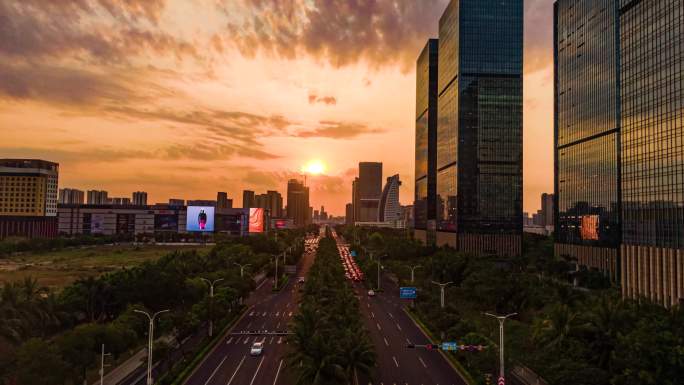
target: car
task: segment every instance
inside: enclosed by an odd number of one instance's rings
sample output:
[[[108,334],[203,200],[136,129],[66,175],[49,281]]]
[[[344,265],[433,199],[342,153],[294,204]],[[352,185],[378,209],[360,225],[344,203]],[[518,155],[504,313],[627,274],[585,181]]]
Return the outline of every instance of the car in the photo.
[[[305,282],[305,278],[303,277],[299,277],[298,279],[298,283],[301,284],[303,284]]]
[[[261,355],[263,351],[264,343],[262,342],[254,342],[251,347],[250,351],[250,355],[253,356],[257,356]]]
[[[370,297],[376,296],[375,295],[374,289],[373,291],[372,289],[368,291],[367,295]]]

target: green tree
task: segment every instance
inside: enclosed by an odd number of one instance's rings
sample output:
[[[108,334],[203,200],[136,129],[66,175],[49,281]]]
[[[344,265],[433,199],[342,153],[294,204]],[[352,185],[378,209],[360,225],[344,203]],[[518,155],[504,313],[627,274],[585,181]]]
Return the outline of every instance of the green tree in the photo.
[[[24,343],[18,351],[16,357],[16,376],[19,385],[55,385],[64,384],[66,365],[62,360],[55,347],[40,339],[33,338]]]

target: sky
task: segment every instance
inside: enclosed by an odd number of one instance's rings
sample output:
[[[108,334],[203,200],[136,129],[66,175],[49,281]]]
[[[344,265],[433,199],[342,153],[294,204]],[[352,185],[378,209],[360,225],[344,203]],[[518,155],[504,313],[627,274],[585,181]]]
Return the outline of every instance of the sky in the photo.
[[[60,188],[105,189],[113,196],[130,196],[132,191],[148,191],[150,202],[166,202],[169,198],[215,199],[217,191],[227,191],[239,208],[244,188],[261,193],[275,188],[285,196],[287,179],[302,176],[302,167],[316,159],[326,164],[325,174],[307,176],[313,208],[325,205],[327,212],[344,216],[344,205],[351,200],[351,184],[360,161],[382,161],[384,177],[400,173],[402,205],[413,203],[415,112],[415,62],[428,37],[437,37],[437,22],[448,0],[138,0],[7,0],[0,2],[0,157],[38,158],[60,162]],[[540,208],[540,193],[553,191],[553,97],[552,0],[525,0],[524,105],[524,211],[534,212]]]

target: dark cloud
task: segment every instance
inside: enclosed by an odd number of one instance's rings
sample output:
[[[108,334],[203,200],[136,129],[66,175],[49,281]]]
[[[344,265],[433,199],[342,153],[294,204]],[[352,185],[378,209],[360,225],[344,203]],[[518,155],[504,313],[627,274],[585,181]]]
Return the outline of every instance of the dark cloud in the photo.
[[[317,137],[339,139],[350,139],[361,135],[368,134],[382,133],[384,131],[380,129],[369,127],[363,124],[357,123],[334,121],[320,121],[318,127],[310,130],[305,130],[297,132],[294,136],[305,138]]]
[[[319,96],[314,93],[309,93],[308,98],[309,104],[313,104],[320,103],[327,105],[334,105],[338,102],[334,96]]]

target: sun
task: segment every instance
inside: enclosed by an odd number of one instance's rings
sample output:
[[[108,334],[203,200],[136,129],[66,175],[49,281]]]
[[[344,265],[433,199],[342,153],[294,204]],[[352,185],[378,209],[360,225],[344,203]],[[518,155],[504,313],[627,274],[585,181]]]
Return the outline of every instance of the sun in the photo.
[[[323,174],[326,170],[326,164],[319,160],[312,160],[302,167],[302,171],[309,174],[314,175]]]

